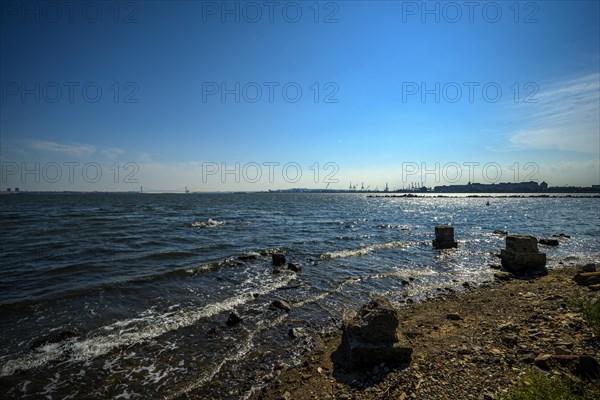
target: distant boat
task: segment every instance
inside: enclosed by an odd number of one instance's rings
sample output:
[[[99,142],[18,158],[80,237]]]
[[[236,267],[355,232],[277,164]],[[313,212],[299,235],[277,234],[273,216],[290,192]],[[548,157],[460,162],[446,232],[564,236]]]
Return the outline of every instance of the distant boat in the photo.
[[[486,203],[486,206],[490,206],[490,204],[488,200]]]

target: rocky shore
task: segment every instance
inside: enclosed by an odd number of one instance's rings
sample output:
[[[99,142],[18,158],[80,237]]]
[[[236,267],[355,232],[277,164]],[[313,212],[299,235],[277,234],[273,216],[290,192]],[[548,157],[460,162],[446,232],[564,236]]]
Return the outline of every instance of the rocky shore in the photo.
[[[394,304],[398,311],[399,329],[408,339],[412,348],[412,357],[409,364],[401,366],[389,366],[384,363],[357,370],[347,370],[342,355],[342,331],[316,338],[317,346],[295,367],[283,366],[269,384],[251,396],[253,400],[309,399],[497,399],[505,395],[531,370],[551,376],[562,375],[581,382],[586,391],[599,390],[600,339],[583,319],[580,310],[580,301],[596,299],[598,295],[597,288],[578,284],[573,278],[583,268],[576,266],[551,269],[546,276],[504,276],[477,288],[469,287],[463,292],[450,292],[445,296],[413,304]]]

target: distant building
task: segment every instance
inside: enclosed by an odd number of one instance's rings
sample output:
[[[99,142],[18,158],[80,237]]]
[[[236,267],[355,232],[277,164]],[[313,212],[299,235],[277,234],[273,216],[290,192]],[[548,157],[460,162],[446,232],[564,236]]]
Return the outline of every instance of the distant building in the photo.
[[[7,192],[11,192],[11,188],[7,188]]]
[[[534,192],[538,192],[543,190],[547,190],[548,186],[546,182],[539,184],[533,180],[528,182],[488,184],[474,183],[469,182],[467,185],[459,185],[437,186],[434,189],[435,192],[468,193],[505,193]]]
[[[17,186],[15,189],[15,192],[19,192],[19,188]]]

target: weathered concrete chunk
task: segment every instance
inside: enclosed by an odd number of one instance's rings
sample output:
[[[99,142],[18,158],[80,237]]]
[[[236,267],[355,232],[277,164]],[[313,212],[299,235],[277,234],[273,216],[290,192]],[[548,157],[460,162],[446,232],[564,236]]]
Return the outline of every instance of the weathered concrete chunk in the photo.
[[[521,253],[534,253],[538,251],[537,240],[536,238],[530,235],[518,234],[508,235],[506,238],[506,249],[509,250]]]
[[[443,249],[454,248],[459,247],[457,243],[454,239],[454,227],[450,226],[435,226],[435,240],[433,240],[433,246],[438,249]]]
[[[348,370],[363,367],[369,367],[383,363],[390,365],[398,365],[410,363],[412,350],[409,342],[399,329],[399,316],[397,311],[387,299],[377,298],[363,305],[356,317],[344,322],[342,340],[342,350]]]
[[[527,272],[544,267],[546,263],[546,254],[538,251],[537,240],[535,237],[528,235],[522,235],[510,235],[506,237],[506,249],[501,249],[501,254],[502,266],[506,269],[512,272]]]

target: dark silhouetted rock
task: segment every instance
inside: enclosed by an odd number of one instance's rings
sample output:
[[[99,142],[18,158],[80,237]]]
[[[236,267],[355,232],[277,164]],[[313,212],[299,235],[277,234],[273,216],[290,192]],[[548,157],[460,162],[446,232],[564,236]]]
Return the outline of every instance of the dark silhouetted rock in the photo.
[[[408,341],[399,329],[399,316],[397,311],[387,299],[377,298],[363,305],[356,317],[344,322],[341,348],[348,370],[363,367],[369,367],[383,363],[390,365],[399,365],[409,363],[411,359],[412,349]]]
[[[270,306],[271,309],[277,309],[282,310],[286,312],[290,312],[291,310],[291,305],[287,302],[284,300],[279,300],[279,299],[273,301]]]
[[[597,285],[595,284],[600,284],[600,272],[582,272],[584,273],[579,273],[575,275],[573,279],[580,285],[586,286]]]
[[[547,370],[551,369],[550,368],[551,363],[552,355],[548,354],[542,354],[535,357],[534,361],[535,365],[542,369]]]
[[[503,235],[507,235],[508,233],[507,231],[503,230],[497,230],[493,231],[493,234]]]
[[[449,320],[453,320],[457,321],[462,319],[458,313],[448,313],[446,316],[447,319]]]
[[[597,360],[593,357],[588,355],[581,355],[575,368],[575,374],[581,378],[594,379],[600,379],[600,365]]]
[[[294,272],[301,272],[302,268],[299,264],[292,263],[288,263],[287,266],[288,269]]]
[[[229,326],[233,326],[238,324],[242,322],[242,318],[241,317],[237,311],[232,311],[227,320],[226,323]]]
[[[534,362],[540,369],[549,370],[558,367],[566,368],[581,378],[588,379],[596,379],[600,378],[600,365],[594,357],[587,355],[579,355],[563,354],[555,355],[543,354],[535,358]]]
[[[252,255],[252,254],[250,255],[243,255],[238,257],[239,260],[242,261],[246,262],[248,261],[255,260],[257,258],[256,255]]]
[[[284,254],[280,253],[273,253],[272,256],[272,265],[275,266],[282,266],[286,264],[286,259]]]
[[[582,272],[596,272],[596,266],[594,263],[590,263],[582,266]]]
[[[557,246],[559,245],[559,241],[556,239],[539,239],[538,242],[540,244],[548,246]]]

